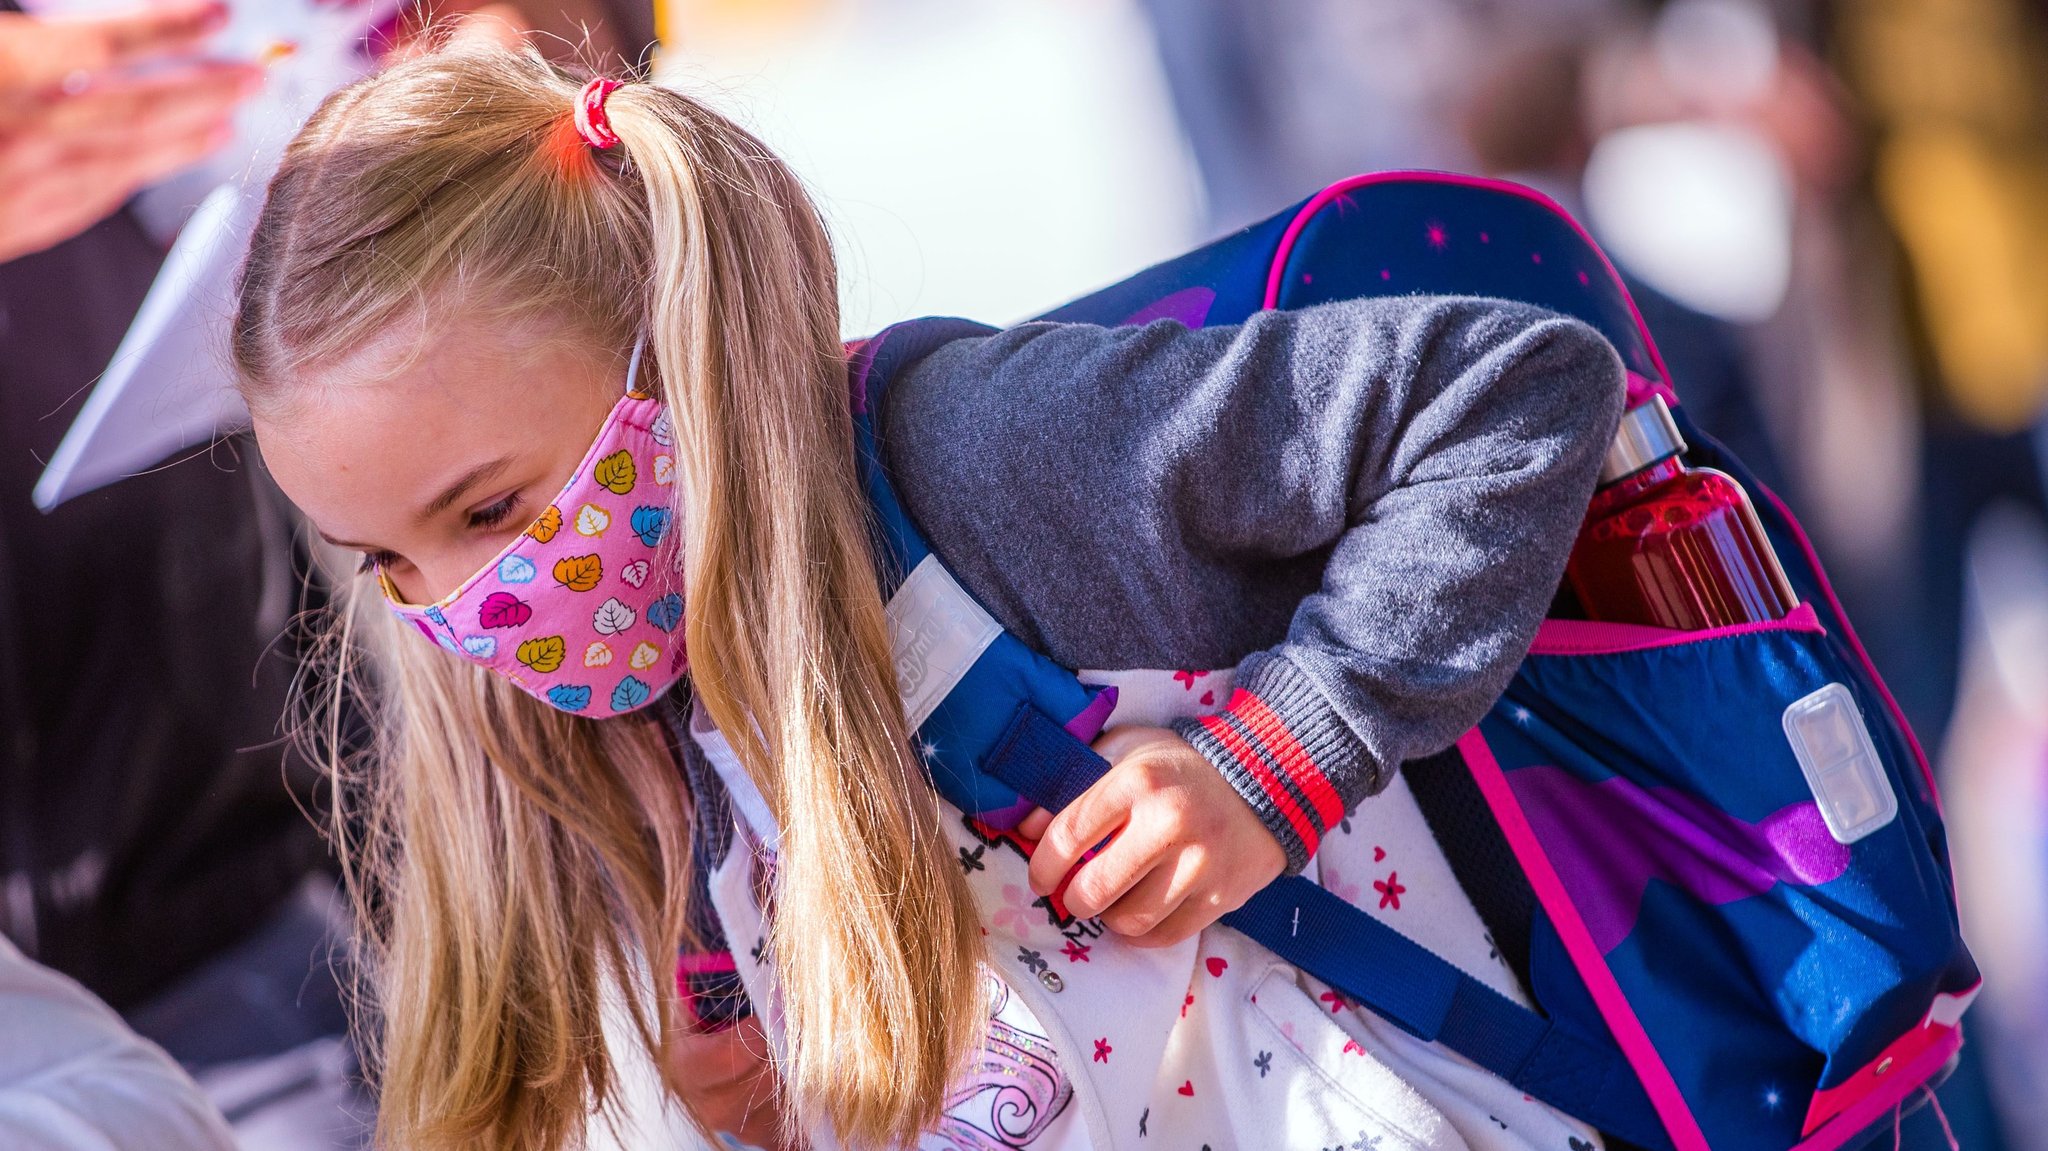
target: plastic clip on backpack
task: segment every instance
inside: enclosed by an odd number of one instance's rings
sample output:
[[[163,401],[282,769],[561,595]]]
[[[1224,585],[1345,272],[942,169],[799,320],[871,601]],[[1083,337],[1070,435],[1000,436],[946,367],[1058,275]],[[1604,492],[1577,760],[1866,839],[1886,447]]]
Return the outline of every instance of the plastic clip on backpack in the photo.
[[[1449,1047],[1536,1097],[1643,1151],[1819,1151],[1860,1145],[1952,1065],[1979,975],[1961,940],[1938,798],[1925,757],[1864,653],[1791,513],[1685,419],[1650,336],[1613,269],[1585,233],[1552,201],[1516,185],[1434,173],[1384,173],[1342,181],[1288,212],[1054,311],[1045,318],[1119,325],[1172,317],[1193,327],[1350,297],[1418,293],[1478,295],[1521,300],[1590,322],[1616,346],[1630,371],[1631,405],[1663,397],[1688,445],[1685,461],[1729,473],[1748,493],[1801,605],[1780,619],[1696,632],[1571,620],[1547,620],[1504,697],[1452,750],[1402,769],[1451,866],[1539,1009],[1526,1009],[1310,881],[1282,877],[1223,922],[1413,1034]],[[1114,705],[1113,689],[1090,689],[1009,635],[943,570],[893,497],[879,463],[870,415],[892,372],[943,341],[986,329],[956,321],[921,321],[884,331],[856,352],[856,419],[870,495],[883,526],[903,699],[940,793],[983,823],[1008,827],[1034,803],[1058,811],[1108,768],[1088,746]]]

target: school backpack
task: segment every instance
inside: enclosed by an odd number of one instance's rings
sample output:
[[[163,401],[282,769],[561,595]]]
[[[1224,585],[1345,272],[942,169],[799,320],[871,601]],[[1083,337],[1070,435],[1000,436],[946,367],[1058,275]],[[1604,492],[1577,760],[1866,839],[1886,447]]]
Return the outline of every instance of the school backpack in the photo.
[[[1631,405],[1663,395],[1690,446],[1686,461],[1731,473],[1750,494],[1802,604],[1783,620],[1698,632],[1548,619],[1503,697],[1451,750],[1401,769],[1454,871],[1538,1008],[1526,1009],[1310,881],[1283,876],[1222,922],[1416,1036],[1443,1044],[1539,1099],[1642,1151],[1830,1151],[1873,1139],[1948,1072],[1961,1045],[1960,1019],[1981,981],[1961,938],[1938,796],[1926,758],[1855,636],[1808,541],[1787,508],[1686,419],[1652,339],[1615,271],[1582,228],[1545,196],[1515,185],[1436,172],[1363,175],[1328,187],[1294,209],[1048,313],[1046,319],[1116,325],[1171,317],[1195,328],[1343,298],[1417,293],[1491,296],[1523,301],[1589,322],[1617,348],[1628,370]],[[1108,768],[1088,746],[1114,705],[1113,689],[1092,689],[1003,631],[941,567],[890,491],[873,438],[872,412],[891,375],[945,341],[988,329],[958,321],[914,321],[862,343],[854,353],[856,425],[865,482],[880,525],[902,697],[937,790],[963,812],[993,827],[1010,826],[1033,805],[1060,810]]]

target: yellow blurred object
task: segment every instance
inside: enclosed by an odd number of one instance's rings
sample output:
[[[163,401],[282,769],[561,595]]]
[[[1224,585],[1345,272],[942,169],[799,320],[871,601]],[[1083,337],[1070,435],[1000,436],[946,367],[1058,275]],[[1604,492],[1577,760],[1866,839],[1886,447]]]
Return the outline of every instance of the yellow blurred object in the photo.
[[[258,63],[265,66],[271,65],[295,55],[298,50],[298,46],[295,42],[279,40],[269,45],[258,57]]]
[[[2014,155],[1996,150],[1982,138],[1953,128],[1929,127],[1899,133],[1880,149],[1877,174],[1879,198],[1908,252],[1933,349],[1948,398],[1962,416],[1990,430],[2010,433],[2032,425],[2048,396],[2048,242],[2048,158],[2038,153]]]
[[[1876,194],[1905,251],[1942,390],[1958,414],[1990,431],[2011,432],[2033,424],[2048,401],[2048,42],[2039,23],[2015,0],[1861,0],[1839,7],[1844,76],[1865,105],[1875,130]]]
[[[811,25],[831,11],[845,7],[844,0],[655,0],[657,36],[663,45],[672,47],[686,42],[694,45],[704,41],[755,40]]]

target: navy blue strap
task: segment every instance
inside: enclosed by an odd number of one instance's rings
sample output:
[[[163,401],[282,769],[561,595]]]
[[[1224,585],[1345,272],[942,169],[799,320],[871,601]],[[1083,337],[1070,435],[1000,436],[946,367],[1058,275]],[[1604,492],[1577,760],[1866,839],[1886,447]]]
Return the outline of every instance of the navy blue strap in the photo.
[[[1615,1135],[1647,1148],[1669,1147],[1669,1141],[1625,1059],[1606,1036],[1587,1037],[1512,1001],[1353,905],[1297,875],[1277,880],[1221,920],[1278,956],[1421,1039],[1442,1043],[1528,1094]],[[1108,763],[1057,723],[1025,703],[981,766],[987,773],[1050,812],[1062,810],[1108,770]]]

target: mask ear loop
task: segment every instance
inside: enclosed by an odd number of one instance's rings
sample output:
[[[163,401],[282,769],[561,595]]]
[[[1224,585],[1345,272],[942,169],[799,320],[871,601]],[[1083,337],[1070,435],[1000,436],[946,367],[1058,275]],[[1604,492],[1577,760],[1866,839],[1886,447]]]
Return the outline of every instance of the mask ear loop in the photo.
[[[625,392],[630,396],[646,396],[647,394],[636,390],[637,379],[644,356],[647,337],[643,334],[637,338],[630,358]]]

